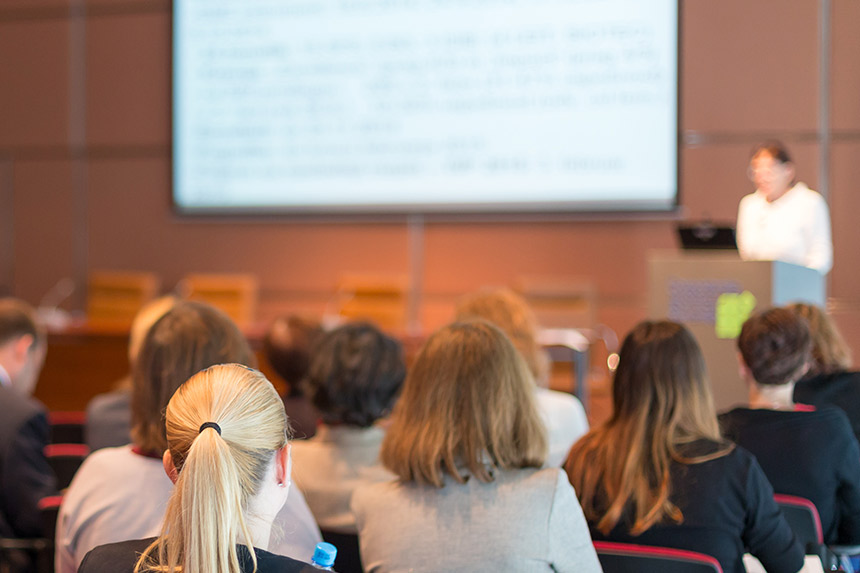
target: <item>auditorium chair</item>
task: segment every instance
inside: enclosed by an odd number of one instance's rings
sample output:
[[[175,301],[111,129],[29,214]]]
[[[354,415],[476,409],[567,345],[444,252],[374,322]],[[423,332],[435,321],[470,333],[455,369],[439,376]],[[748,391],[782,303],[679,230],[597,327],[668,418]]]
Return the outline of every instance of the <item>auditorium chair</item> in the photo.
[[[253,325],[256,317],[256,309],[259,296],[259,284],[256,275],[238,273],[220,274],[193,273],[184,276],[177,286],[176,291],[179,296],[186,299],[205,302],[219,309],[234,321],[240,328],[245,329]]]
[[[90,451],[88,446],[81,444],[50,444],[45,447],[44,452],[49,464],[54,471],[57,481],[57,489],[62,490],[68,487],[74,476],[77,471]]]
[[[49,420],[50,434],[49,443],[56,444],[81,444],[85,443],[84,432],[86,420],[86,413],[82,411],[51,411],[48,416]]]
[[[158,295],[160,280],[156,274],[150,272],[97,270],[89,273],[87,296],[87,321],[90,326],[97,329],[128,330],[140,308]]]
[[[800,542],[808,555],[819,555],[825,571],[836,570],[839,566],[845,573],[853,573],[855,570],[851,562],[850,556],[860,554],[860,546],[828,546],[824,543],[822,527],[818,511],[814,504],[808,499],[796,496],[781,494],[774,494],[774,499]]]
[[[339,279],[335,296],[331,303],[327,315],[335,314],[340,320],[351,321],[368,321],[389,332],[403,332],[408,326],[409,279],[406,275],[396,274],[346,274]]]
[[[722,569],[717,559],[711,556],[696,552],[662,547],[613,542],[595,541],[594,546],[604,573],[722,573]]]

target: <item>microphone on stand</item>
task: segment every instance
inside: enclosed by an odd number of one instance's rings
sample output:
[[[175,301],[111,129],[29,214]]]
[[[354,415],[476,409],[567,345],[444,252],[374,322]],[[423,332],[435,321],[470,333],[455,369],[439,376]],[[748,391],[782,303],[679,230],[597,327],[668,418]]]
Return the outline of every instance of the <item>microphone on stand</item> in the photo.
[[[49,289],[42,298],[36,310],[37,315],[44,325],[50,329],[62,329],[68,327],[72,320],[70,313],[64,309],[60,309],[59,305],[70,297],[75,291],[75,283],[73,279],[69,277],[62,278]]]

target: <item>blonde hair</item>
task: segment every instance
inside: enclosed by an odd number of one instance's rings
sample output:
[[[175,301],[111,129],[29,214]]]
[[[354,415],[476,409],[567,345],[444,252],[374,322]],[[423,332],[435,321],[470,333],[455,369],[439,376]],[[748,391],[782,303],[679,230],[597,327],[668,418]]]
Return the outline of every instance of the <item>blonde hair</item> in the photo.
[[[728,454],[734,446],[721,441],[711,393],[705,374],[704,360],[698,345],[688,330],[680,324],[667,321],[651,322],[646,321],[636,326],[624,340],[613,384],[613,415],[606,424],[590,432],[574,445],[565,464],[565,471],[578,494],[585,517],[605,534],[612,530],[631,505],[633,521],[630,532],[635,536],[666,519],[678,523],[683,521],[682,511],[670,501],[670,466],[672,461],[688,464],[704,462]],[[714,452],[703,456],[687,457],[681,451],[683,445],[701,439],[717,442]]]
[[[851,369],[851,352],[835,323],[822,309],[817,306],[805,303],[794,303],[786,307],[797,315],[803,317],[808,323],[812,337],[812,362],[806,375],[826,374]]]
[[[510,289],[501,288],[483,291],[470,295],[461,300],[456,309],[456,320],[460,321],[477,318],[493,323],[506,334],[525,361],[535,381],[542,384],[548,376],[548,357],[536,339],[539,327],[536,316],[524,298]]]
[[[462,484],[467,480],[461,470],[487,483],[493,480],[492,467],[507,469],[542,466],[548,449],[545,431],[535,405],[532,383],[524,362],[502,331],[486,321],[471,321],[452,324],[441,329],[430,337],[407,374],[402,394],[394,408],[391,424],[382,445],[380,457],[384,465],[403,480],[440,487],[444,485],[443,472]]]
[[[142,553],[134,572],[151,571],[194,573],[239,573],[240,569],[236,543],[247,545],[256,571],[256,561],[249,529],[244,516],[250,499],[256,495],[276,452],[287,444],[287,420],[281,400],[271,383],[258,371],[236,364],[213,366],[193,376],[177,390],[167,406],[166,419],[168,447],[179,476],[168,504],[161,536]],[[211,427],[200,430],[205,422],[215,422],[220,428],[220,433]]]

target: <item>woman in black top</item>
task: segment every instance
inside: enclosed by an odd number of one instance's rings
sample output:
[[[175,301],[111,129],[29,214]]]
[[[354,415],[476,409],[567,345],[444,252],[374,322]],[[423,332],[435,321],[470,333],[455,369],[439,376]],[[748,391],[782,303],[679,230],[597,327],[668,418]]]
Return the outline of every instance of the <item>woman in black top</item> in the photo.
[[[287,420],[281,400],[269,381],[260,372],[235,364],[212,366],[196,374],[178,389],[167,406],[166,419],[168,449],[164,455],[165,470],[175,485],[167,510],[161,535],[157,539],[124,542],[98,547],[87,554],[78,571],[84,573],[110,571],[142,573],[154,571],[193,573],[233,573],[281,571],[316,571],[313,567],[289,558],[274,555],[266,551],[274,518],[286,501],[290,483],[290,461]]]
[[[745,572],[742,560],[745,549],[760,559],[768,571],[794,573],[802,567],[804,553],[774,501],[772,489],[755,459],[747,452],[721,439],[701,352],[691,333],[682,325],[666,321],[640,323],[625,338],[613,384],[613,415],[607,423],[591,431],[573,446],[564,467],[578,495],[594,539],[662,546],[699,552],[716,557],[725,573]]]

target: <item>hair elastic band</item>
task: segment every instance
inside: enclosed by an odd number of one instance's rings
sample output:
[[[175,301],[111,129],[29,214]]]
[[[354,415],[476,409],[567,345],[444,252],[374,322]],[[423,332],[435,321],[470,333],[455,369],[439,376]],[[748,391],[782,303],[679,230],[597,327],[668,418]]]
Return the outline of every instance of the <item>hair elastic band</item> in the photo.
[[[219,425],[217,423],[213,422],[206,422],[201,425],[199,429],[199,433],[202,433],[205,429],[210,428],[214,429],[220,436],[221,434],[221,429]]]

